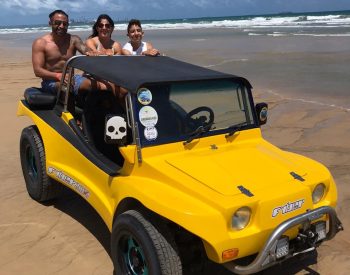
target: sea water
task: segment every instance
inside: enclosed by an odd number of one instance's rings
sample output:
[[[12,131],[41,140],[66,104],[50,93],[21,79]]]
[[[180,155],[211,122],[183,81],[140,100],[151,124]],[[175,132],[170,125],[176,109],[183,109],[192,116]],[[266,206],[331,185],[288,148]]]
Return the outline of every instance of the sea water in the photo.
[[[257,15],[235,16],[174,19],[160,20],[142,20],[144,30],[177,29],[194,29],[217,28],[231,28],[239,30],[251,36],[257,35],[280,36],[294,35],[295,36],[350,36],[350,11],[331,11],[327,12],[301,13],[285,13],[269,15]],[[0,34],[29,33],[46,32],[51,30],[50,26],[43,24],[40,25],[0,26]],[[73,20],[70,24],[69,28],[70,32],[86,31],[90,31],[95,20],[81,22],[77,22]],[[115,19],[115,29],[120,30],[126,30],[127,26],[127,21],[121,21]]]

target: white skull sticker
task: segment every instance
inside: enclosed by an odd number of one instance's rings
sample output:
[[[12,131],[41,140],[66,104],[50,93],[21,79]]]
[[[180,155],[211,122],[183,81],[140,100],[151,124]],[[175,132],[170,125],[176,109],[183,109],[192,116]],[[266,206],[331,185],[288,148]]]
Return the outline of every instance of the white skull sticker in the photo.
[[[127,126],[126,122],[124,118],[119,116],[113,116],[107,120],[106,127],[106,136],[107,136],[112,140],[120,140],[125,137],[126,137],[127,131],[126,133]]]

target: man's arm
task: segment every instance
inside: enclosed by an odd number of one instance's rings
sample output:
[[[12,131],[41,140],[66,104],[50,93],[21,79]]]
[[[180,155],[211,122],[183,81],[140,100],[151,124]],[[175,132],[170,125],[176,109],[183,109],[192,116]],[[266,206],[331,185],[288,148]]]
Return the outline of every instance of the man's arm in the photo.
[[[39,38],[33,42],[32,49],[32,62],[34,74],[38,77],[42,78],[43,79],[50,79],[58,81],[60,81],[61,77],[61,73],[53,72],[50,71],[45,68],[45,49],[46,43],[45,39]]]
[[[82,54],[85,55],[87,54],[89,50],[84,43],[80,37],[76,35],[73,35],[74,43],[75,49]]]

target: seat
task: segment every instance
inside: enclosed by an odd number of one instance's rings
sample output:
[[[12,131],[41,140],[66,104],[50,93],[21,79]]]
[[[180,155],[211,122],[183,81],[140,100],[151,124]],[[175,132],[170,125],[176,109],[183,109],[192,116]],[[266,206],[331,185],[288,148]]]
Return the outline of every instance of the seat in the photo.
[[[124,111],[117,101],[111,91],[105,91],[95,90],[88,93],[85,99],[83,112],[82,119],[83,127],[83,131],[90,143],[92,145],[100,152],[112,161],[122,167],[124,160],[116,144],[107,144],[104,139],[105,129],[105,121],[107,115],[123,115]]]
[[[45,93],[39,88],[33,87],[29,87],[31,88],[27,88],[24,92],[24,98],[25,100],[28,104],[30,108],[35,109],[51,109],[54,107],[57,98],[56,95]]]

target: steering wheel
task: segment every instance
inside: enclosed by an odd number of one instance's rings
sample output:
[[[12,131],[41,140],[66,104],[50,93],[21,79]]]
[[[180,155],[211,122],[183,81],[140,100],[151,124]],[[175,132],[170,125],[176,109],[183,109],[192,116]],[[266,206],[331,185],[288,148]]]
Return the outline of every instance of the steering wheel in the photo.
[[[201,106],[192,110],[188,113],[186,114],[185,118],[186,124],[190,126],[190,128],[195,129],[201,126],[205,127],[206,126],[212,125],[214,121],[214,113],[212,109],[206,106]],[[200,113],[201,112],[205,112],[206,114],[194,118],[195,115]]]

